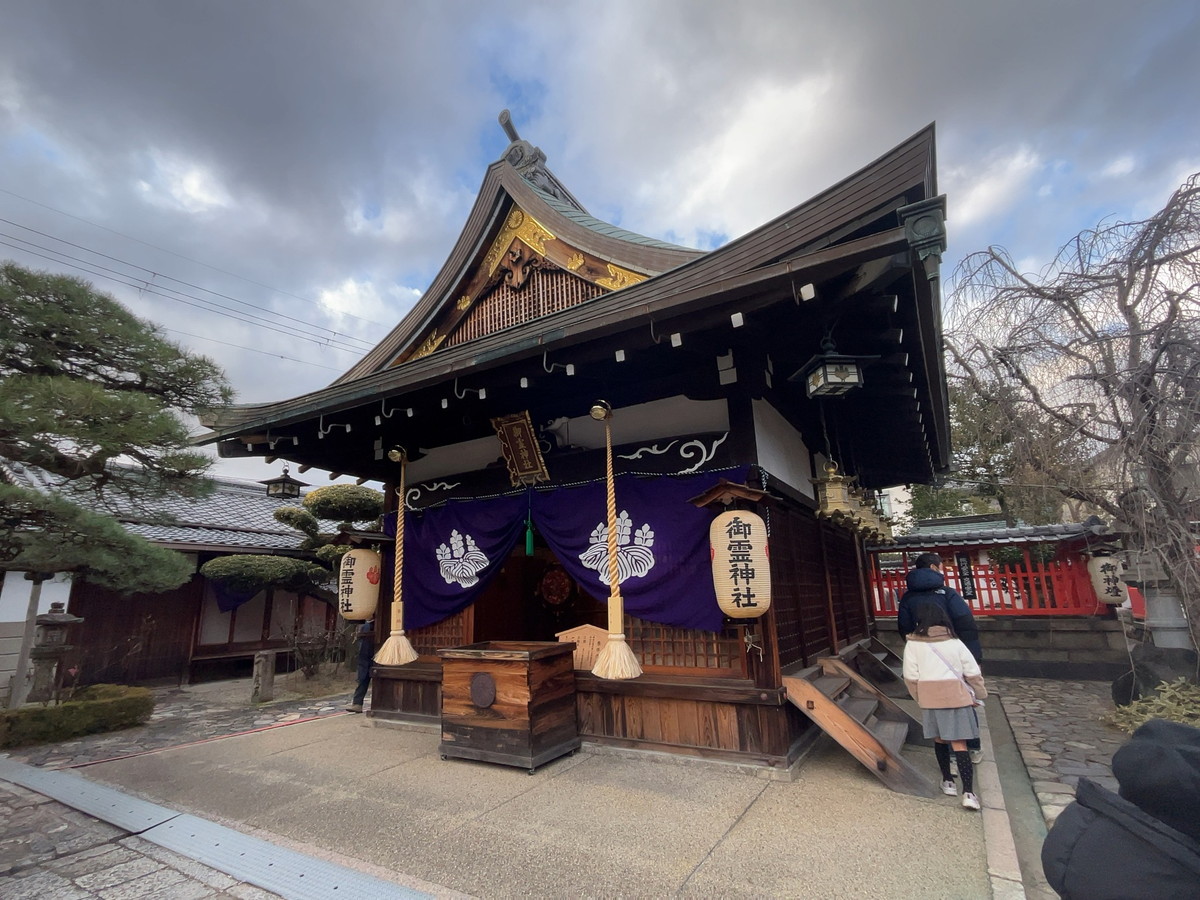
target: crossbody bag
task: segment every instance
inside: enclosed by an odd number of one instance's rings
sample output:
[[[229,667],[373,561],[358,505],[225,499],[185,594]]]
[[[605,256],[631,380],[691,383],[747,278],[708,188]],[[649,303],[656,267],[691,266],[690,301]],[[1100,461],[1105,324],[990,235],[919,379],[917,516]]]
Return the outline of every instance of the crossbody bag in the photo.
[[[937,649],[931,642],[929,648],[947,667],[960,681],[964,685],[971,699],[973,706],[980,707],[984,705],[982,701],[978,700],[974,690],[964,677]]]

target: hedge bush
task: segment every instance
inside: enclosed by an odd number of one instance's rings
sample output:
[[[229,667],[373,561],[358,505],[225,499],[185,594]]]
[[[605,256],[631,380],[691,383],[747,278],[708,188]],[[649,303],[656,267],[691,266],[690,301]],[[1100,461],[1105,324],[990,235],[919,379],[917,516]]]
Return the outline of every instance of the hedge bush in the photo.
[[[153,693],[147,688],[107,684],[98,684],[79,689],[70,700],[58,705],[25,707],[0,712],[0,746],[5,748],[38,743],[56,742],[84,735],[111,731],[143,724],[149,719],[154,707]]]

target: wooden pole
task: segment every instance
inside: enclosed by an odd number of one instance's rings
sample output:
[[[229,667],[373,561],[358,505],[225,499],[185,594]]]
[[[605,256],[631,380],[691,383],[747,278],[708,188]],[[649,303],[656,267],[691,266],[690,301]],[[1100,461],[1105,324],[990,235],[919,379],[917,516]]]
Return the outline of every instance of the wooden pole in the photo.
[[[391,608],[391,633],[374,657],[375,663],[388,666],[399,666],[418,660],[418,655],[405,635],[403,624],[402,578],[403,572],[405,511],[406,510],[405,483],[406,454],[401,451],[400,463],[401,467],[400,481],[397,491],[399,502],[397,510],[394,556],[393,587],[393,600]]]
[[[612,457],[611,413],[604,419],[606,448],[607,557],[610,592],[608,602],[608,640],[598,656],[593,672],[598,677],[614,680],[637,678],[643,672],[633,652],[627,643],[624,628],[623,598],[620,593],[617,541],[615,491]]]

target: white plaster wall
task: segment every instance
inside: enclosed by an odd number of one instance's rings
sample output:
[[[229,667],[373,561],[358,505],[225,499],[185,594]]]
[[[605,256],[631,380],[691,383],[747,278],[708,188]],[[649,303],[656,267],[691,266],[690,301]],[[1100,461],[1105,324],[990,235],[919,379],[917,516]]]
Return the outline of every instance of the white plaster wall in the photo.
[[[25,629],[25,625],[33,582],[25,579],[21,572],[6,572],[0,587],[0,697],[7,702],[11,677],[15,672]],[[37,614],[48,613],[52,602],[62,602],[65,608],[69,598],[71,583],[70,576],[61,573],[43,583]]]
[[[774,478],[781,480],[802,494],[815,499],[815,491],[812,481],[813,476],[810,461],[810,453],[801,436],[774,407],[764,400],[753,400],[752,405],[759,464]]]
[[[673,397],[634,406],[615,409],[611,422],[613,445],[658,441],[681,434],[729,431],[728,409],[725,400],[695,401],[682,397]],[[481,469],[502,456],[497,437],[492,436],[463,443],[429,449],[429,454],[407,465],[407,476],[410,484]],[[604,448],[604,423],[592,419],[586,414],[591,402],[602,397],[585,397],[580,404],[582,415],[563,419],[555,424],[554,431],[570,446],[592,449]],[[535,428],[541,428],[548,423],[534,421]]]

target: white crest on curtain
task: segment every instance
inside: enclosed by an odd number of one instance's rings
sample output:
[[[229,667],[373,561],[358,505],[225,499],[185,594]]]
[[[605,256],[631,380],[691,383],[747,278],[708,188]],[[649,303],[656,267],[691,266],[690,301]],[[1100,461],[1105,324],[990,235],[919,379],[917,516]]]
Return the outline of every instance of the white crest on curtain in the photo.
[[[616,521],[617,541],[618,584],[625,582],[628,578],[645,576],[655,564],[655,558],[651,550],[654,540],[654,533],[649,524],[645,524],[634,533],[628,511],[622,509]],[[602,522],[591,532],[589,548],[578,557],[583,565],[596,571],[602,584],[609,585],[607,549],[608,531],[606,523]]]
[[[439,563],[439,570],[446,583],[459,583],[463,588],[472,586],[478,582],[478,573],[488,566],[489,560],[478,548],[473,538],[469,535],[461,535],[456,529],[451,532],[449,547],[444,543],[437,547],[435,553]]]

